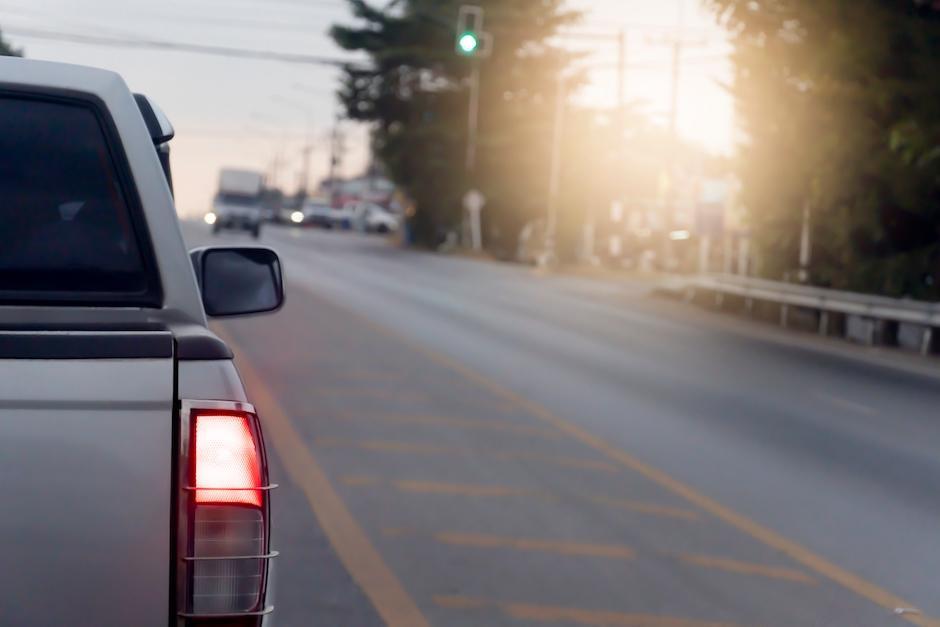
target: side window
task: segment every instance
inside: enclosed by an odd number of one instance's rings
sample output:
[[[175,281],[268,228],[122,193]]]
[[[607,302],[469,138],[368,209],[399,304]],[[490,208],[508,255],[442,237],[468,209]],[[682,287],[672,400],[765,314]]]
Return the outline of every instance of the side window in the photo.
[[[105,134],[93,108],[79,104],[0,96],[0,233],[0,303],[25,301],[138,302],[152,301],[156,286],[154,278],[147,272]]]

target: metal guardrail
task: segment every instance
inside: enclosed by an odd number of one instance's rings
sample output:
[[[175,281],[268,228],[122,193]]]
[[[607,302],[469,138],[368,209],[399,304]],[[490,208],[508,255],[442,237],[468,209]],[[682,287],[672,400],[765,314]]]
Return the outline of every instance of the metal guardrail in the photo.
[[[669,279],[664,287],[668,291],[681,293],[688,299],[694,299],[697,292],[714,293],[718,305],[722,304],[725,296],[734,296],[743,299],[746,309],[751,312],[754,302],[768,302],[780,305],[780,321],[783,326],[787,326],[790,307],[798,307],[819,312],[819,333],[828,334],[830,326],[830,314],[853,316],[872,321],[887,321],[918,325],[921,329],[920,353],[930,354],[935,328],[940,328],[940,304],[908,299],[899,299],[732,275],[712,274]],[[868,338],[868,343],[874,343],[873,329]]]

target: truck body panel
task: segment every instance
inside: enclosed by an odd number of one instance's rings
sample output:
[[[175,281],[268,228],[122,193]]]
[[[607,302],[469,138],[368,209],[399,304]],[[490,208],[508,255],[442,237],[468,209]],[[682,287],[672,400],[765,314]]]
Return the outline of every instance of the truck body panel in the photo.
[[[160,358],[116,359],[0,359],[0,503],[0,579],[4,591],[0,597],[0,624],[46,626],[75,624],[165,626],[169,602],[169,591],[174,364],[172,356]]]

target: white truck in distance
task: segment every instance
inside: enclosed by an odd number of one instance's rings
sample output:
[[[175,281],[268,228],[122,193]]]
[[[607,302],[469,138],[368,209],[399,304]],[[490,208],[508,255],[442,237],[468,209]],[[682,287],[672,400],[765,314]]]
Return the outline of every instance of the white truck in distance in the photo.
[[[207,318],[274,311],[283,303],[283,286],[277,254],[264,247],[217,247],[186,251],[171,191],[168,144],[174,133],[167,120],[146,97],[132,94],[117,73],[78,66],[0,57],[0,227],[5,241],[0,256],[0,626],[190,627],[209,626],[270,627],[272,604],[271,492],[260,418],[248,400],[227,345],[207,328]]]
[[[229,168],[220,171],[218,190],[213,203],[213,211],[206,216],[207,223],[211,225],[214,233],[227,229],[249,231],[255,239],[259,236],[264,213],[262,204],[264,188],[264,174],[255,171]]]

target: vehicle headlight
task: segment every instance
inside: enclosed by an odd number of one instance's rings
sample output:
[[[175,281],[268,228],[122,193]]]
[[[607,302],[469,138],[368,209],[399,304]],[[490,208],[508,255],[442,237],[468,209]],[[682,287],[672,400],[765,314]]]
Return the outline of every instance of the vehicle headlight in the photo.
[[[209,225],[213,225],[217,221],[217,217],[214,213],[210,212],[205,215],[204,218],[205,223]]]
[[[295,223],[299,223],[303,222],[304,218],[304,214],[300,211],[293,211],[290,216],[291,221]]]

